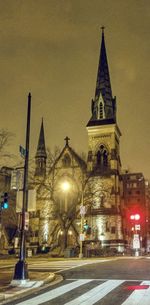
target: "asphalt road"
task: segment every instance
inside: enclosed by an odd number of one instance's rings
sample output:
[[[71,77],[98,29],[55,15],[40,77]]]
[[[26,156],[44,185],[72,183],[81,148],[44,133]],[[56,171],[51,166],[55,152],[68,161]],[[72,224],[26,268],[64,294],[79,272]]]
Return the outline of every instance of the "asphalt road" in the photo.
[[[71,269],[67,269],[63,271],[57,271],[57,275],[59,273],[65,278],[62,282],[46,288],[39,292],[34,293],[28,297],[17,301],[6,303],[12,305],[16,304],[23,305],[36,305],[40,304],[47,305],[93,305],[91,304],[100,305],[150,305],[150,258],[117,258],[115,259],[102,262],[98,262],[81,266]]]

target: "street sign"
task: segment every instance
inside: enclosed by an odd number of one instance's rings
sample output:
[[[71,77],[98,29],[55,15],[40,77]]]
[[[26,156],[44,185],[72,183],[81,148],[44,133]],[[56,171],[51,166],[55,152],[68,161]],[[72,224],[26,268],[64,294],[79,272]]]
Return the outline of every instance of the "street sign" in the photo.
[[[81,205],[80,208],[80,215],[83,216],[85,215],[86,211],[85,206]]]
[[[135,225],[135,230],[140,230],[140,224],[136,224],[138,225]]]
[[[21,190],[23,189],[24,175],[24,167],[19,167],[21,168],[17,168],[11,171],[11,189]]]
[[[29,213],[27,212],[25,212],[25,228],[24,228],[27,232],[29,228]]]
[[[17,237],[15,237],[14,242],[14,248],[17,248],[19,244],[19,238]]]
[[[80,241],[84,241],[85,239],[85,237],[83,233],[81,233],[80,236]]]
[[[25,157],[26,156],[26,152],[25,148],[23,148],[20,144],[19,149],[20,153],[22,157]]]
[[[139,234],[134,234],[133,239],[133,249],[140,249],[140,245]]]
[[[28,210],[29,212],[36,211],[36,190],[34,189],[32,190],[28,190]],[[23,191],[17,191],[16,206],[16,213],[20,213],[22,212],[23,200]]]

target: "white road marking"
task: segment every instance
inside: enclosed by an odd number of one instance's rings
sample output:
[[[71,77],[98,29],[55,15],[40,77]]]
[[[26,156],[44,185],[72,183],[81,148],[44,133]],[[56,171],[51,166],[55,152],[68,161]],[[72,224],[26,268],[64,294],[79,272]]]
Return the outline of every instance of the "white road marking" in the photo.
[[[18,305],[39,305],[49,301],[54,300],[54,305],[55,303],[55,298],[63,296],[67,292],[69,296],[70,291],[71,291],[79,287],[81,287],[81,295],[77,297],[76,296],[74,291],[74,299],[64,304],[65,305],[92,305],[96,303],[102,299],[103,297],[107,297],[107,293],[108,294],[123,283],[127,282],[125,281],[127,280],[117,280],[95,279],[83,279],[77,280],[77,279],[72,282],[53,289],[40,295],[31,298],[31,299],[18,303]],[[150,305],[150,288],[146,288],[148,289],[138,289],[131,292],[130,296],[126,298],[126,300],[120,305]],[[89,287],[86,292],[82,294],[82,286],[94,281],[98,281],[98,280],[103,282],[101,284],[97,284],[97,286],[91,289]],[[143,281],[139,284],[142,285],[146,285],[150,286],[150,281]],[[121,295],[121,290],[119,292]],[[129,282],[133,282],[135,281],[131,281]]]
[[[99,301],[100,300],[105,296],[111,291],[117,287],[125,281],[122,280],[110,280],[106,282],[101,284],[87,292],[88,293],[83,294],[77,298],[69,302],[65,303],[65,305],[81,305],[79,304],[86,305],[92,305]]]
[[[107,262],[114,260],[115,260],[114,258],[107,259],[91,260],[81,260],[73,261],[75,260],[66,261],[62,261],[44,262],[46,261],[35,263],[37,262],[30,263],[29,268],[31,270],[38,269],[43,270],[41,269],[47,270],[51,269],[52,270],[59,270],[54,272],[56,273],[61,272],[66,270],[71,269],[82,266],[92,264]]]
[[[38,305],[45,302],[49,301],[64,294],[65,293],[70,291],[76,288],[81,286],[82,285],[86,284],[92,281],[93,280],[86,280],[80,279],[82,280],[78,280],[69,284],[64,285],[54,289],[42,294],[37,296],[30,299],[17,304],[18,305]]]
[[[136,290],[125,300],[126,301],[121,304],[123,305],[150,305],[150,288],[145,289]],[[150,281],[144,281],[139,285],[150,285]]]

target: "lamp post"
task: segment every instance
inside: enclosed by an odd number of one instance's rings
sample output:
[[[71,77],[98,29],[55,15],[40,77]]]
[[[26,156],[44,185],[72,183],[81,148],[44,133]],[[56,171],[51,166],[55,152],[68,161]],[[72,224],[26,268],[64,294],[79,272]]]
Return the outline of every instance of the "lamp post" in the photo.
[[[14,275],[13,279],[11,283],[16,285],[22,283],[26,282],[27,279],[29,281],[27,264],[25,260],[26,258],[26,234],[25,229],[26,219],[28,204],[28,167],[29,153],[29,149],[30,129],[30,123],[31,103],[31,95],[29,92],[28,99],[27,117],[26,136],[26,140],[25,155],[24,172],[23,191],[23,200],[22,211],[21,230],[20,249],[19,261],[16,263],[15,268]]]

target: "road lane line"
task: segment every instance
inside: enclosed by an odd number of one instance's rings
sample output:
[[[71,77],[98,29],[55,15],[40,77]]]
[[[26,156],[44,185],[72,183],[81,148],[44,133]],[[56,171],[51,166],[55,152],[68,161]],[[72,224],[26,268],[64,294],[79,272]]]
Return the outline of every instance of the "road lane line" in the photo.
[[[45,302],[49,301],[66,293],[76,288],[81,286],[82,285],[86,284],[92,281],[90,278],[90,280],[86,280],[87,279],[83,280],[78,280],[69,284],[64,285],[57,288],[44,293],[35,297],[31,298],[28,300],[18,303],[16,304],[19,305],[38,305]]]
[[[65,305],[81,305],[79,304],[86,305],[92,305],[99,301],[100,300],[110,292],[114,289],[120,285],[125,281],[123,280],[110,280],[106,282],[101,284],[96,287],[92,289],[86,293],[83,294],[77,298],[71,301],[64,304]]]

